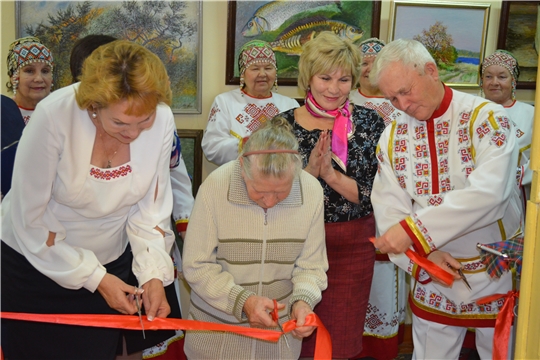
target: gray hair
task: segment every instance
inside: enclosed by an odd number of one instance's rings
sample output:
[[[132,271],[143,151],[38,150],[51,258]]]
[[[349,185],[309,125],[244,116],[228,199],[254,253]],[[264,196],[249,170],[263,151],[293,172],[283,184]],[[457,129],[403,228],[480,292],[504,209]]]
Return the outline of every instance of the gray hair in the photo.
[[[300,155],[298,153],[298,143],[292,131],[291,125],[282,117],[278,115],[270,120],[251,135],[244,146],[240,155],[243,159],[242,165],[244,174],[250,179],[254,178],[252,177],[253,171],[257,171],[258,173],[279,178],[292,174],[295,176],[299,175],[302,170],[302,163]],[[256,154],[247,154],[255,151]],[[276,152],[269,152],[272,150],[276,150]]]
[[[424,68],[427,63],[436,63],[435,61],[423,44],[416,40],[404,39],[398,39],[386,45],[378,54],[373,64],[369,75],[369,79],[373,86],[378,86],[381,74],[385,70],[394,63],[399,62],[404,65],[415,69],[420,75],[424,75]]]

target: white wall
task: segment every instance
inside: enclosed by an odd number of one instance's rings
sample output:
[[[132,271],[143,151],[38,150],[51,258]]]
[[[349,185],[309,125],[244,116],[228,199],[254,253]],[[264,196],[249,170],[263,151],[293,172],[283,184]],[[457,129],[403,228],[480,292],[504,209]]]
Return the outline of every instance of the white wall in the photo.
[[[202,60],[202,113],[198,115],[176,115],[175,119],[178,128],[191,129],[205,129],[207,116],[214,97],[218,94],[236,87],[225,85],[226,47],[227,33],[227,1],[210,1],[204,0],[202,17],[203,21]],[[7,67],[5,61],[9,44],[15,40],[15,1],[0,1],[1,34],[0,41],[1,56],[0,58],[1,92],[7,96],[5,84],[7,80]],[[501,1],[482,1],[477,1],[491,4],[490,18],[488,28],[488,36],[486,46],[486,54],[490,54],[496,49],[501,5]],[[381,7],[380,38],[387,41],[390,14],[392,3],[388,0],[383,0]],[[534,102],[534,90],[518,90],[517,95],[519,100]],[[279,86],[279,92],[284,95],[295,97],[302,97],[295,87]],[[217,167],[203,159],[203,179]],[[476,1],[462,0],[472,2],[477,3]],[[476,93],[478,91],[468,91]],[[450,2],[455,1],[444,0]]]

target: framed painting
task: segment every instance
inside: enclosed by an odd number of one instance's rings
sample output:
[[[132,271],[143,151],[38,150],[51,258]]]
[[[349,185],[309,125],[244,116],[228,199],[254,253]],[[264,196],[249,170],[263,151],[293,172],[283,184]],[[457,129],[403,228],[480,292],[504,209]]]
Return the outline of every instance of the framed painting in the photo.
[[[197,193],[198,189],[202,182],[202,161],[203,157],[201,144],[203,135],[203,130],[193,130],[177,129],[177,133],[180,139],[182,156],[184,160],[188,174],[191,178],[193,195],[195,197]]]
[[[424,44],[437,63],[441,80],[448,86],[459,88],[479,88],[479,73],[478,68],[484,57],[490,8],[490,3],[425,1],[407,1],[395,0],[391,9],[389,37],[389,41],[401,38],[417,40]]]
[[[228,6],[226,75],[225,84],[230,85],[239,84],[239,71],[237,61],[240,48],[248,41],[257,39],[269,42],[275,52],[278,68],[278,85],[297,85],[298,67],[298,61],[302,45],[322,31],[333,31],[343,38],[347,38],[357,44],[366,39],[379,36],[380,13],[381,1],[256,1],[244,0],[242,1],[229,1]]]
[[[53,75],[54,88],[59,88],[71,84],[71,75],[69,66],[71,49],[77,40],[91,34],[103,34],[136,42],[144,46],[156,54],[163,62],[170,78],[173,97],[172,108],[174,113],[197,114],[202,112],[201,99],[202,2],[198,1],[143,1],[130,0],[126,1],[16,1],[16,30],[18,38],[25,36],[37,36],[51,51],[55,63]]]
[[[537,30],[539,25],[538,21],[540,1],[503,1],[502,4],[497,48],[509,51],[515,56],[518,62],[520,70],[520,74],[517,84],[517,89],[536,89],[536,83],[538,64],[538,59],[540,48],[540,34]]]

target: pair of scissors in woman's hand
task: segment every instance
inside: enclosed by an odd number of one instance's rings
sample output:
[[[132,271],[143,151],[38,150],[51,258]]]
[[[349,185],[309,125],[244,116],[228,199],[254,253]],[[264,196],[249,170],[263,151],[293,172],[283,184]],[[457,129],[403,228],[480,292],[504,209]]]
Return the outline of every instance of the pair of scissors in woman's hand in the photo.
[[[290,348],[287,337],[279,321],[278,307],[277,300],[275,299],[273,300],[274,306],[274,308],[272,312],[271,311],[272,318],[278,325],[279,328],[282,333],[286,343],[287,347]]]
[[[135,296],[135,298],[139,320],[142,328],[143,339],[145,339],[145,332],[143,323],[142,318],[141,308],[139,298],[139,293],[138,293],[140,289],[136,287],[134,298]]]

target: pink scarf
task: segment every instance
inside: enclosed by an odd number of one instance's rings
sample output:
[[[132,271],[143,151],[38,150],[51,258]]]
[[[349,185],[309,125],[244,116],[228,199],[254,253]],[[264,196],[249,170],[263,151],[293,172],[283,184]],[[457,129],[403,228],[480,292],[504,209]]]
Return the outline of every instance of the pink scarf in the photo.
[[[348,140],[347,136],[351,131],[352,124],[350,120],[349,101],[347,98],[346,102],[340,107],[331,111],[322,109],[313,96],[310,90],[308,90],[305,102],[306,108],[311,115],[321,118],[335,118],[332,130],[332,138],[331,142],[333,158],[344,171],[346,171],[348,152]]]

